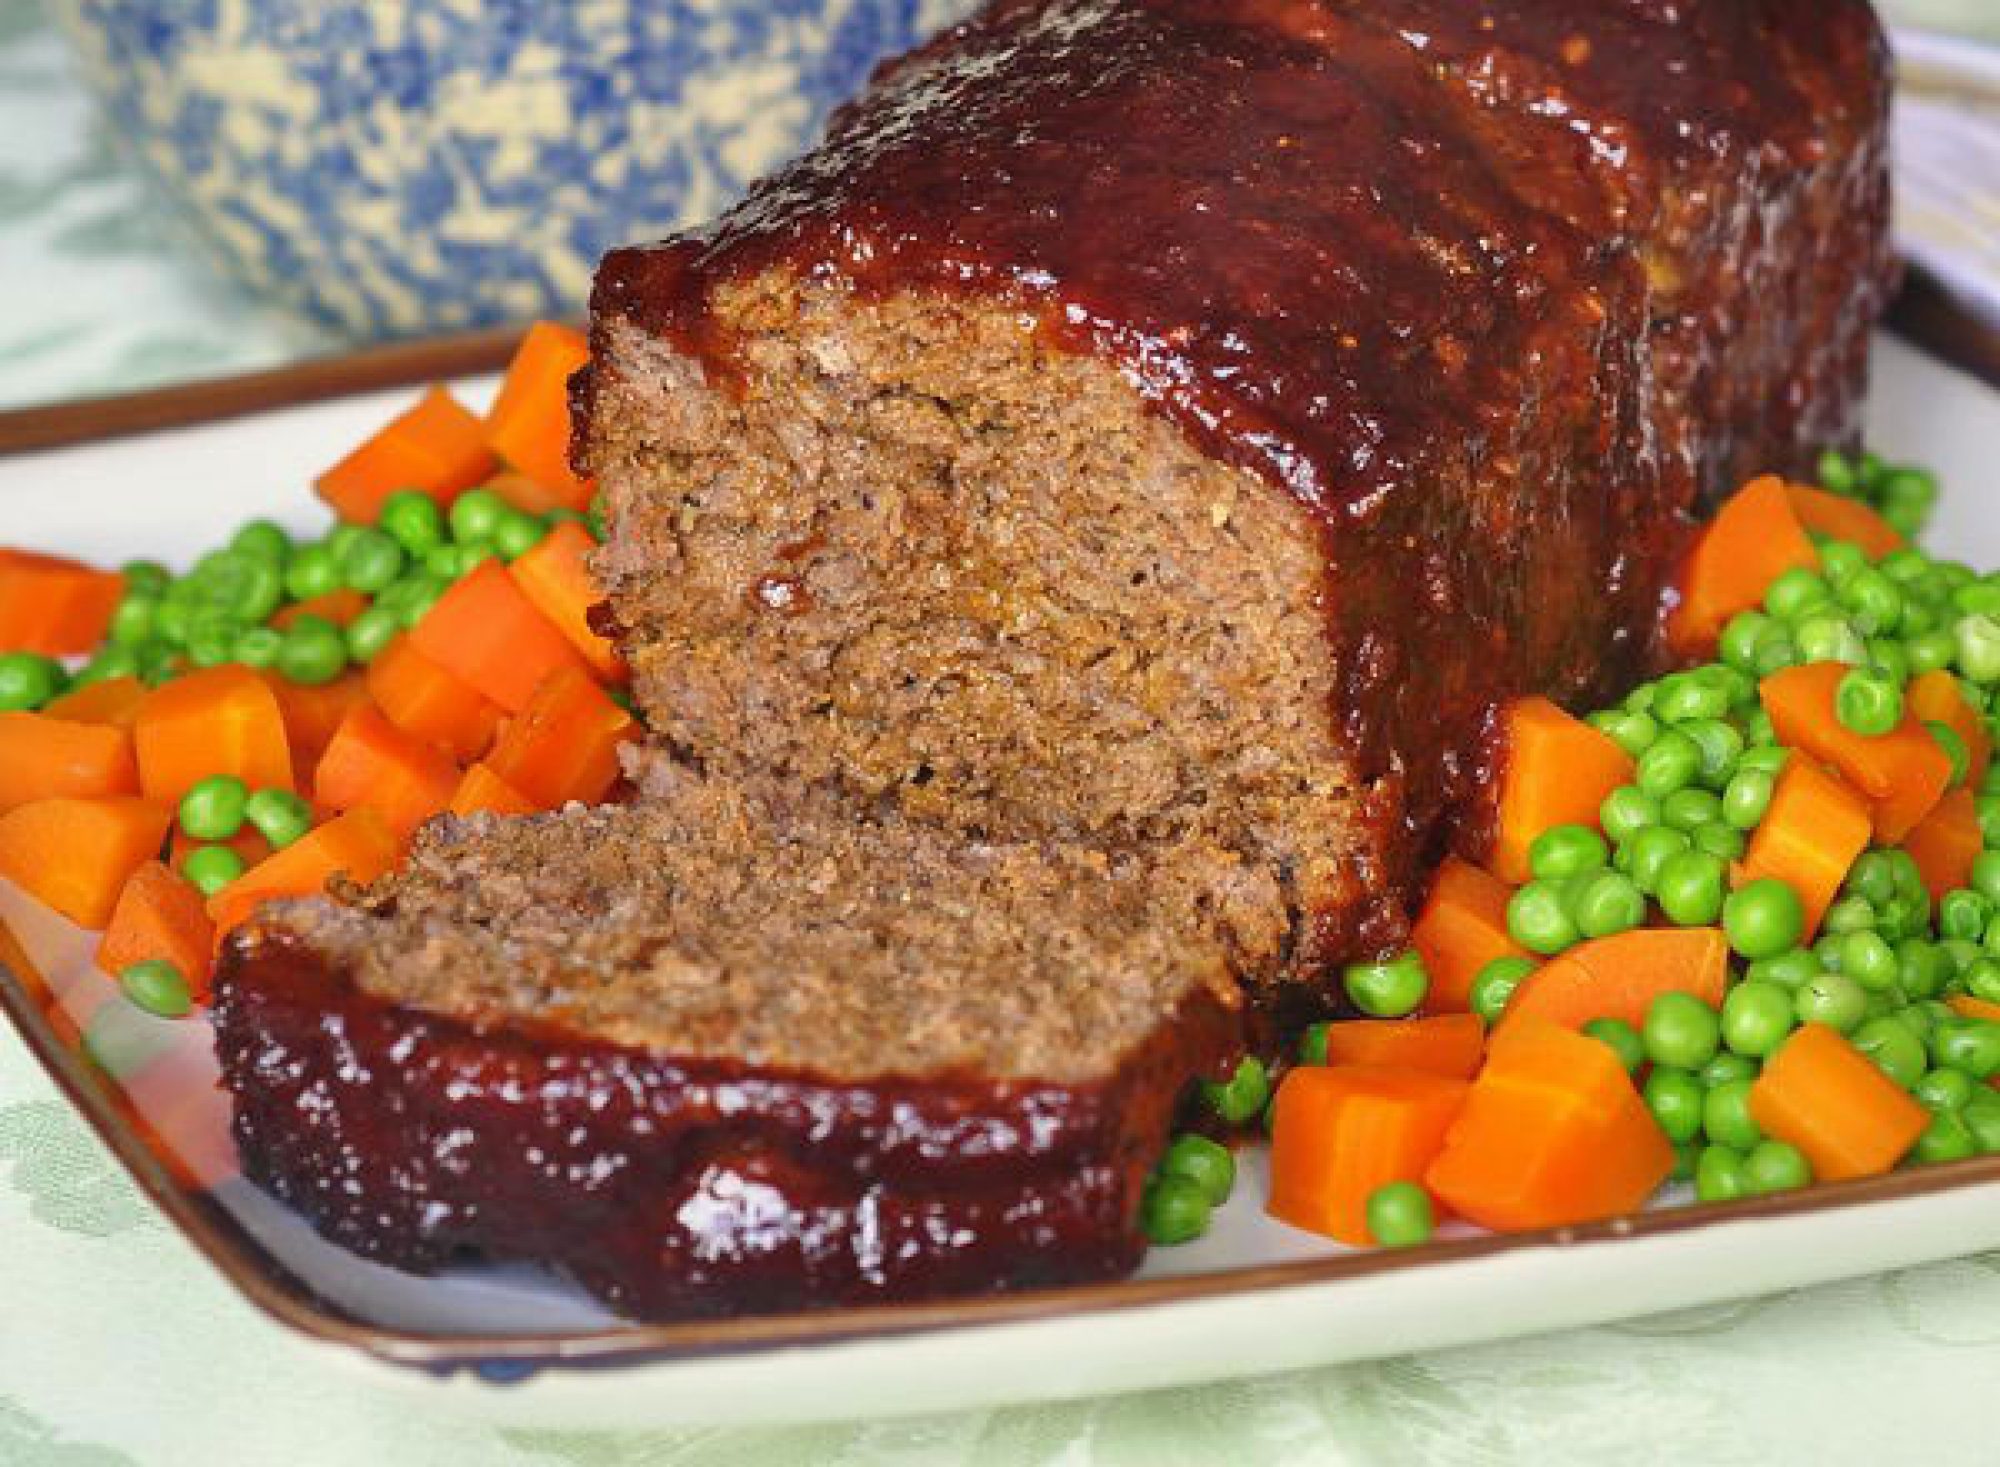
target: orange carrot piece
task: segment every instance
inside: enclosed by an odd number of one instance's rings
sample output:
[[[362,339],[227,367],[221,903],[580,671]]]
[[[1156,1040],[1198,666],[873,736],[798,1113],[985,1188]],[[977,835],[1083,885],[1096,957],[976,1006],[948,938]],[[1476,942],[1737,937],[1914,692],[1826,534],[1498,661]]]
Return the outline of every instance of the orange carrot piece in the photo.
[[[224,842],[205,842],[189,836],[176,824],[169,841],[167,862],[174,871],[184,873],[187,857],[208,844],[222,844],[235,852],[247,868],[257,865],[271,854],[272,848],[262,833],[246,823],[237,835]]]
[[[141,706],[134,732],[141,791],[149,798],[173,805],[198,781],[217,773],[235,775],[252,788],[294,789],[293,766],[284,717],[272,688],[255,672],[239,665],[228,664],[191,673],[152,690]]]
[[[1796,1031],[1765,1064],[1749,1095],[1750,1114],[1765,1134],[1798,1147],[1811,1162],[1816,1180],[1838,1180],[1881,1174],[1895,1165],[1927,1127],[1930,1114],[1833,1028],[1810,1023]]]
[[[1270,1161],[1271,1181],[1268,1212],[1288,1224],[1363,1247],[1374,1242],[1366,1223],[1366,1203],[1374,1191],[1390,1182],[1417,1180],[1435,1157],[1466,1097],[1466,1082],[1420,1071],[1364,1066],[1294,1068],[1281,1082],[1275,1103]]]
[[[40,711],[46,716],[76,723],[102,724],[130,731],[136,723],[139,708],[149,690],[138,678],[129,676],[99,680],[85,685],[50,701]]]
[[[502,564],[488,559],[446,591],[409,634],[414,648],[511,713],[523,710],[547,675],[566,667],[587,673],[587,665],[565,635],[534,607]]]
[[[568,393],[569,378],[589,361],[588,341],[580,331],[553,322],[538,322],[525,333],[487,419],[487,444],[500,458],[556,496],[567,507],[582,511],[591,499],[592,485],[572,470],[568,456],[572,430]]]
[[[1916,864],[1934,904],[1949,892],[1969,885],[1972,864],[1984,847],[1983,834],[1977,813],[1975,799],[1969,789],[1961,788],[1949,792],[1936,808],[1904,838],[1903,848]]]
[[[1433,1192],[1457,1213],[1495,1231],[1526,1230],[1600,1219],[1636,1211],[1672,1171],[1673,1149],[1610,1047],[1550,1022],[1529,1018],[1502,1026],[1490,1041],[1487,1059],[1425,1180]]]
[[[0,712],[0,813],[40,799],[58,796],[97,796],[139,793],[139,786],[131,734],[111,725],[72,722],[32,712]]]
[[[118,573],[102,571],[78,561],[21,550],[0,550],[0,651],[27,651],[56,657],[91,652],[102,642],[124,591],[124,580]]]
[[[157,860],[141,864],[124,883],[97,954],[97,966],[107,974],[118,975],[139,961],[162,960],[171,963],[187,981],[198,1001],[207,998],[214,929],[199,890]]]
[[[554,510],[572,507],[567,496],[549,489],[524,473],[504,470],[480,486],[514,508],[539,517],[545,516]]]
[[[2000,1022],[2000,1004],[1967,994],[1950,996],[1946,1001],[1949,1007],[1962,1018],[1996,1022]]]
[[[317,767],[314,784],[315,800],[329,809],[343,812],[365,806],[377,812],[401,841],[407,841],[421,823],[445,810],[460,779],[457,767],[444,754],[392,725],[372,704],[355,706],[336,732]]]
[[[17,807],[0,818],[0,875],[83,928],[101,929],[109,919],[126,880],[143,863],[159,856],[172,816],[167,805],[130,796],[90,798],[53,797]]]
[[[368,701],[369,691],[362,673],[351,671],[327,683],[312,686],[296,684],[274,672],[264,676],[281,710],[295,771],[304,772],[315,768],[338,727],[353,708]]]
[[[1875,510],[1860,501],[1815,487],[1793,484],[1786,491],[1794,513],[1804,530],[1857,545],[1870,559],[1879,559],[1907,543]]]
[[[490,767],[482,762],[471,765],[464,773],[448,807],[451,813],[461,815],[487,812],[499,815],[516,816],[535,813],[541,808],[530,798],[494,773]]]
[[[1920,723],[1937,722],[1952,728],[1964,743],[1968,753],[1967,785],[1976,790],[1983,781],[1992,757],[1992,745],[1984,719],[1964,697],[1956,676],[1940,668],[1911,679],[1906,692],[1906,707]]]
[[[1835,711],[1836,690],[1850,669],[1843,663],[1825,662],[1786,668],[1765,678],[1759,685],[1760,697],[1779,740],[1833,766],[1870,804],[1876,838],[1884,844],[1897,844],[1936,804],[1950,783],[1950,758],[1907,708],[1901,724],[1886,735],[1873,737],[1856,734],[1840,723]]]
[[[1759,606],[1771,582],[1788,569],[1819,567],[1819,557],[1797,516],[1783,480],[1768,474],[1751,481],[1728,500],[1698,538],[1680,580],[1681,600],[1669,620],[1668,635],[1673,649],[1694,658],[1713,654],[1723,627],[1735,614]]]
[[[1507,932],[1506,911],[1511,889],[1487,871],[1457,857],[1448,855],[1438,868],[1425,903],[1412,928],[1409,942],[1421,957],[1431,982],[1423,1005],[1426,1014],[1469,1012],[1471,986],[1479,971],[1494,958],[1526,955]]]
[[[1326,1066],[1362,1066],[1422,1072],[1460,1080],[1470,1080],[1481,1064],[1486,1040],[1485,1022],[1472,1013],[1454,1013],[1419,1019],[1339,1021],[1326,1026]]]
[[[316,616],[344,629],[370,607],[370,599],[360,592],[345,586],[318,596],[286,606],[270,617],[269,624],[280,630],[288,630],[305,616]]]
[[[1727,979],[1729,948],[1720,928],[1662,928],[1634,930],[1580,943],[1538,968],[1518,985],[1501,1019],[1501,1029],[1536,1019],[1576,1031],[1595,1019],[1610,1018],[1641,1026],[1655,997],[1667,991],[1688,993],[1715,1007],[1722,1003]]]
[[[1765,814],[1753,833],[1737,874],[1741,885],[1760,878],[1776,878],[1789,884],[1800,898],[1806,922],[1805,939],[1812,939],[1853,863],[1867,847],[1873,830],[1870,808],[1841,781],[1804,754],[1795,754],[1781,771]]]
[[[369,666],[366,678],[369,694],[387,719],[408,734],[434,746],[456,760],[475,760],[490,747],[503,716],[500,708],[472,686],[419,651],[406,636],[396,638]]]
[[[572,667],[554,671],[536,692],[528,707],[505,727],[486,761],[493,774],[543,808],[554,809],[572,801],[594,803],[603,799],[620,776],[619,747],[639,736],[639,725],[588,675]]]
[[[1597,827],[1599,806],[1610,791],[1634,778],[1634,762],[1611,738],[1563,711],[1547,699],[1534,697],[1512,701],[1505,710],[1503,729],[1504,766],[1491,866],[1501,880],[1517,885],[1529,879],[1528,850],[1534,839],[1553,826],[1571,823]]]
[[[320,894],[335,876],[342,875],[359,885],[369,884],[388,872],[401,855],[401,843],[380,815],[366,806],[342,814],[276,853],[209,898],[207,906],[219,939],[239,926],[264,900]]]
[[[555,526],[538,544],[511,564],[510,573],[530,602],[567,637],[600,680],[622,682],[630,676],[624,662],[611,642],[593,629],[588,618],[591,608],[604,600],[604,594],[587,564],[587,556],[596,549],[596,542],[582,525],[570,520]]]
[[[319,477],[315,489],[344,521],[374,525],[384,501],[397,490],[417,490],[448,506],[461,492],[489,478],[498,463],[484,442],[484,423],[441,386],[432,386],[419,401]]]

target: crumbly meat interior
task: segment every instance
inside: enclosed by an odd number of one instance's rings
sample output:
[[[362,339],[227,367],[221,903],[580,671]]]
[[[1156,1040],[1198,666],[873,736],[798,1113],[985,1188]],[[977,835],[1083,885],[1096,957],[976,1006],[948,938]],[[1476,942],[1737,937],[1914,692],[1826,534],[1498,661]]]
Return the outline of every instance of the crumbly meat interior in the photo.
[[[840,814],[791,804],[777,811],[714,781],[684,780],[635,805],[517,819],[483,816],[429,826],[406,869],[349,903],[302,902],[277,910],[271,919],[347,969],[366,993],[485,1025],[530,1018],[635,1047],[845,1076],[955,1071],[1062,1082],[1109,1074],[1201,988],[1235,1003],[1231,958],[1212,927],[1232,920],[1243,934],[1277,907],[1267,879],[1219,849],[1171,868],[1077,846],[961,839],[900,819],[860,826]]]
[[[1327,718],[1333,680],[1321,602],[1322,551],[1308,517],[1258,479],[1201,455],[1106,364],[1044,348],[1031,316],[995,302],[913,293],[872,302],[775,272],[726,291],[717,315],[741,348],[742,392],[717,383],[658,339],[618,326],[598,384],[591,449],[615,530],[601,561],[661,762],[754,790],[778,805],[809,798],[869,822],[921,822],[971,843],[1030,841],[1070,844],[1074,860],[1141,860],[1185,872],[1214,850],[1271,875],[1276,900],[1237,955],[1279,972],[1310,912],[1339,906],[1362,859],[1353,785]],[[1285,930],[1280,954],[1254,951],[1273,920]]]

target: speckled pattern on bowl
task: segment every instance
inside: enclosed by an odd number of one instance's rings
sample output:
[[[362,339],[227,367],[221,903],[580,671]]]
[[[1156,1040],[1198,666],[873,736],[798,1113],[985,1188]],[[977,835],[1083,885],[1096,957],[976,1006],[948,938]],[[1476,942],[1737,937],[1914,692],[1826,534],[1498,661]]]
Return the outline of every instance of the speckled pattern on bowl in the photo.
[[[70,39],[85,79],[136,156],[225,268],[260,293],[360,337],[391,336],[579,312],[596,259],[612,243],[659,235],[716,213],[757,176],[810,142],[828,109],[860,87],[874,63],[969,10],[971,0],[60,0],[49,8]]]

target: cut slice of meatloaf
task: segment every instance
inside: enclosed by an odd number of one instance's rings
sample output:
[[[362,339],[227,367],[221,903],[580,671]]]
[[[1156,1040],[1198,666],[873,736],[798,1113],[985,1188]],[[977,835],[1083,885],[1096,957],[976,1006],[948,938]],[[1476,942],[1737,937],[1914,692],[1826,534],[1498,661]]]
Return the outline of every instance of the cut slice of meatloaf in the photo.
[[[1213,1068],[1241,1043],[1231,960],[1195,917],[1187,895],[1236,887],[1245,910],[1278,908],[1242,871],[1167,872],[1095,852],[960,841],[908,824],[869,830],[686,787],[642,805],[531,819],[442,822],[425,833],[408,868],[364,895],[269,908],[236,943],[215,1018],[248,1171],[341,1243],[399,1267],[432,1268],[460,1249],[555,1264],[624,1312],[657,1317],[769,1310],[1082,1280],[1136,1263],[1138,1195],[1187,1076]]]
[[[598,276],[583,446],[617,530],[601,562],[649,720],[676,758],[717,778],[821,790],[859,812],[889,810],[972,836],[1141,847],[1208,841],[1270,871],[1286,893],[1289,942],[1253,989],[1325,991],[1338,960],[1399,945],[1418,876],[1447,839],[1477,854],[1490,711],[1515,693],[1574,699],[1617,683],[1649,660],[1663,592],[1700,497],[1852,434],[1870,327],[1890,278],[1885,226],[1886,71],[1879,28],[1861,0],[1701,0],[1679,5],[1435,0],[1010,0],[892,66],[811,152],[706,231],[610,255]]]

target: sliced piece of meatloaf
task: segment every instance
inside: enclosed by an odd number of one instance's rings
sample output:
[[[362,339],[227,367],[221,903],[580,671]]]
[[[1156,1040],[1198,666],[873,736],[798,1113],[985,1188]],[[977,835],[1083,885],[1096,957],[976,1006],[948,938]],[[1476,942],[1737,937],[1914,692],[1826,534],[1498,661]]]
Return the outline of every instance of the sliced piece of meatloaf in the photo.
[[[1231,960],[1196,917],[1194,897],[1234,888],[1244,909],[1276,915],[1276,898],[1219,852],[1212,872],[1166,873],[1133,859],[1043,845],[966,842],[908,823],[868,829],[686,787],[642,805],[528,819],[440,822],[422,837],[408,869],[361,895],[268,908],[234,944],[216,1015],[239,1141],[252,1175],[357,1252],[408,1268],[432,1268],[459,1250],[552,1263],[628,1313],[659,1317],[798,1307],[1083,1280],[1130,1268],[1141,1250],[1132,1217],[1182,1084],[1241,1046]]]
[[[1651,660],[1664,590],[1702,496],[1851,434],[1872,323],[1886,290],[1885,48],[1864,0],[1003,0],[890,68],[810,153],[705,232],[610,256],[597,281],[580,456],[608,497],[607,608],[652,732],[632,809],[438,827],[407,873],[370,892],[268,913],[224,958],[217,1021],[247,1167],[340,1239],[417,1266],[461,1247],[557,1263],[627,1310],[662,1315],[933,1294],[1108,1274],[1136,1259],[1139,1185],[1179,1087],[1272,1020],[1333,1007],[1337,963],[1402,944],[1419,871],[1449,840],[1477,852],[1492,710],[1513,693],[1580,698]]]
[[[971,834],[1121,846],[1212,841],[1271,871],[1285,888],[1292,940],[1253,987],[1320,986],[1336,960],[1400,942],[1415,880],[1480,781],[1489,711],[1511,693],[1580,697],[1641,666],[1691,509],[1754,469],[1795,467],[1853,430],[1868,331],[1886,290],[1883,46],[1860,0],[1703,0],[1677,5],[1441,0],[1015,0],[895,64],[810,153],[705,232],[611,255],[598,276],[584,446],[618,529],[602,563],[650,721],[677,758],[714,776],[800,788]]]

